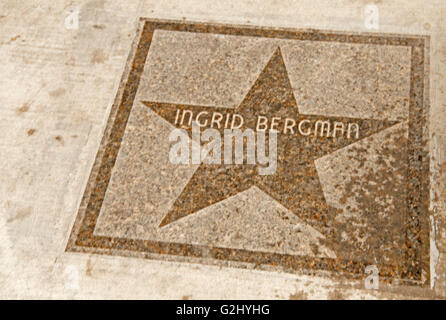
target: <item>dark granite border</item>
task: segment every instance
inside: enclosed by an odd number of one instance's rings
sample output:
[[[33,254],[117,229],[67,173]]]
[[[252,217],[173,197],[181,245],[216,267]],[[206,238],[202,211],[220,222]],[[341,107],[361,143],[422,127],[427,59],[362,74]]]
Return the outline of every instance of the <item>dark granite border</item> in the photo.
[[[278,28],[267,28],[199,23],[190,23],[175,21],[140,19],[140,24],[115,101],[111,111],[100,147],[94,163],[66,249],[68,251],[101,253],[114,255],[137,256],[160,259],[222,264],[239,266],[248,264],[255,268],[264,266],[288,272],[315,273],[311,270],[336,272],[351,278],[363,278],[366,263],[326,258],[314,258],[273,253],[154,241],[107,237],[94,235],[94,230],[100,211],[133,104],[150,45],[154,30],[158,29],[187,32],[193,32],[317,41],[329,41],[383,45],[409,46],[411,50],[411,68],[409,114],[409,132],[408,209],[406,243],[406,259],[398,265],[379,265],[380,276],[389,281],[396,278],[405,283],[425,286],[429,286],[429,224],[428,215],[429,193],[429,161],[427,145],[427,126],[428,106],[425,102],[425,81],[427,81],[425,57],[429,42],[429,36],[390,35],[386,34],[353,34],[312,30],[297,30]]]

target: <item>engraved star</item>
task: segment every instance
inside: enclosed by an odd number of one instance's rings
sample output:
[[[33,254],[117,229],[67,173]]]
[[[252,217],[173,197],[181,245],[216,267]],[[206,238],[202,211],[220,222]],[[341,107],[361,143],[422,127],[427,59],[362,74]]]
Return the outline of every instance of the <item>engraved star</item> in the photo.
[[[347,122],[359,124],[360,136],[348,138],[343,135],[335,138],[322,136],[277,133],[277,171],[271,175],[258,175],[257,165],[245,164],[201,164],[195,172],[160,224],[160,228],[173,222],[255,186],[262,190],[310,225],[322,232],[329,230],[330,221],[335,217],[331,216],[324,197],[314,160],[387,128],[397,123],[393,121],[300,114],[288,76],[280,48],[277,49],[239,106],[232,109],[215,107],[211,109],[223,113],[233,112],[242,115],[245,121],[241,130],[247,128],[256,129],[257,115],[271,117],[292,118],[297,122],[306,119],[313,121]],[[142,101],[146,105],[174,126],[177,110],[192,110],[195,114],[203,110],[203,106],[194,106]]]

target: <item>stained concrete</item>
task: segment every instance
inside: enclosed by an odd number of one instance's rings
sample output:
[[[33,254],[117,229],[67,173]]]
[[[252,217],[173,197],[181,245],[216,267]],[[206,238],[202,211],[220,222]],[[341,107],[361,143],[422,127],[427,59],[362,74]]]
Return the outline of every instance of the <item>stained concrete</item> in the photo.
[[[5,0],[0,6],[1,96],[3,112],[1,147],[2,152],[1,182],[2,198],[0,268],[1,297],[8,298],[179,298],[186,296],[193,298],[405,298],[444,297],[446,284],[444,263],[445,239],[444,167],[446,144],[443,77],[445,70],[445,42],[442,21],[445,9],[442,1],[423,2],[413,1],[402,6],[396,1],[377,3],[380,13],[379,30],[365,28],[363,10],[365,2],[347,1],[334,4],[330,1],[276,2],[263,1],[261,5],[243,1],[217,2],[211,8],[203,1],[130,1],[120,4],[112,4],[101,1],[57,2],[36,1],[25,4]],[[128,72],[126,65],[133,39],[138,39],[139,17],[250,26],[329,30],[344,33],[368,32],[430,35],[424,105],[429,105],[428,126],[421,134],[427,136],[430,161],[429,220],[429,256],[422,260],[429,265],[429,275],[423,274],[423,286],[383,282],[378,291],[365,289],[363,281],[332,272],[313,275],[279,271],[272,268],[257,270],[240,265],[214,266],[204,259],[195,261],[176,259],[165,261],[156,257],[121,256],[119,250],[103,255],[65,251],[87,183],[114,100],[120,94],[119,87]],[[216,78],[230,81],[202,81],[201,72],[209,74],[211,70],[194,70],[201,93],[184,97],[179,87],[171,91],[167,87],[157,88],[154,80],[176,81],[162,76],[162,67],[184,71],[183,65],[169,63],[145,70],[150,76],[143,76],[142,85],[152,89],[143,100],[166,103],[191,103],[196,105],[230,107],[240,103],[273,53],[279,41],[300,113],[402,121],[397,125],[317,160],[316,166],[327,204],[340,211],[336,221],[340,226],[348,224],[357,209],[364,211],[364,201],[357,202],[361,193],[383,195],[379,187],[370,187],[370,173],[383,172],[382,168],[395,167],[395,154],[405,149],[391,150],[379,141],[394,139],[392,146],[411,138],[407,122],[407,79],[409,59],[407,49],[398,47],[364,50],[356,47],[344,50],[353,62],[358,55],[371,61],[364,70],[368,77],[361,77],[349,87],[348,68],[331,70],[342,83],[339,99],[329,99],[336,91],[327,78],[318,76],[316,65],[308,73],[292,60],[298,55],[308,60],[312,59],[312,42],[296,47],[286,40],[272,41],[243,42],[245,49],[221,62],[221,68]],[[251,189],[203,214],[204,224],[212,223],[212,215],[227,207],[242,210],[264,205],[263,219],[272,219],[266,214],[290,214],[267,196],[258,204],[249,201],[260,197],[257,189]],[[345,251],[328,250],[322,234],[292,216],[304,235],[300,247],[290,242],[280,249],[309,256],[334,256]],[[167,227],[178,237],[183,232],[187,242],[209,241],[211,236],[231,247],[247,247],[242,239],[225,238],[218,235],[236,231],[228,226],[239,221],[254,221],[248,217],[233,215],[227,226],[216,224],[222,231],[195,236],[188,228],[187,217]],[[384,196],[373,205],[389,226],[398,225],[389,213],[405,205]],[[166,122],[141,104],[136,104],[136,111],[148,118],[149,126],[167,127]],[[68,12],[74,8],[80,11],[78,29],[68,29],[63,25]],[[319,53],[326,56],[321,62],[342,60],[343,55],[329,56],[339,44],[331,44]],[[235,67],[239,63],[249,68],[246,77],[236,73],[225,73],[224,65]],[[396,169],[395,178],[383,185],[400,190],[402,174]],[[135,229],[128,237],[147,238],[147,231]],[[357,184],[352,185],[348,171],[361,168],[355,173]],[[373,233],[369,241],[361,242],[364,247],[373,243],[379,233]],[[220,39],[228,52],[234,43]],[[387,178],[377,175],[372,179],[376,185]],[[321,244],[316,254],[312,249],[312,240]],[[159,34],[160,48],[169,35]],[[101,231],[109,233],[121,232],[118,227]],[[257,50],[260,54],[254,62],[248,62]],[[216,49],[207,59],[218,60]],[[268,246],[264,238],[260,238],[258,246]],[[160,202],[172,201],[167,194]],[[366,254],[358,260],[371,261]],[[217,99],[212,99],[214,92],[221,92]],[[319,86],[310,86],[313,81],[320,81]],[[271,227],[270,220],[266,220],[265,227]],[[134,125],[134,133],[142,129]],[[327,65],[317,65],[323,71]],[[382,95],[372,95],[377,89]],[[140,203],[150,206],[143,198]],[[385,158],[375,159],[377,153]]]

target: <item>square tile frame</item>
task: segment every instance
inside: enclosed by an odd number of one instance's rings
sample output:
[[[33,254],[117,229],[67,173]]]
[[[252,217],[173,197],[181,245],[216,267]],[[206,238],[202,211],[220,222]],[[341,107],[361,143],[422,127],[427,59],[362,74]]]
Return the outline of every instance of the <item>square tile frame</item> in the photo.
[[[112,173],[136,94],[149,50],[153,34],[156,29],[175,31],[314,41],[329,41],[367,44],[408,46],[411,50],[410,95],[409,99],[408,186],[407,204],[408,208],[405,259],[398,265],[382,264],[378,266],[381,281],[390,282],[398,278],[398,283],[428,287],[430,282],[429,213],[429,178],[428,125],[429,105],[428,100],[429,36],[361,33],[347,33],[327,31],[289,29],[187,22],[140,18],[138,29],[107,123],[67,245],[65,251],[139,257],[144,258],[220,265],[309,274],[326,274],[354,279],[364,279],[364,270],[368,263],[327,258],[317,258],[284,254],[178,243],[99,236],[94,235],[95,227]]]

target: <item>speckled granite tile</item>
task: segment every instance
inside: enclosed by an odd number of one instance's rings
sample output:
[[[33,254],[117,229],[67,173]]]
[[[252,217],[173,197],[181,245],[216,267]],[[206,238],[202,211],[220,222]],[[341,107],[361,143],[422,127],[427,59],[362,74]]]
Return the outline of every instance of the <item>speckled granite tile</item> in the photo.
[[[358,34],[161,21],[141,19],[136,50],[130,54],[129,63],[100,148],[67,249],[75,251],[138,255],[150,258],[232,265],[297,273],[330,272],[342,277],[363,278],[365,265],[376,264],[383,280],[425,286],[429,285],[428,154],[426,150],[427,106],[425,87],[428,37],[378,34]],[[176,112],[189,110],[195,115],[202,111],[233,115],[237,113],[245,120],[241,129],[255,129],[257,116],[278,117],[278,165],[276,174],[261,176],[256,173],[257,165],[174,165],[169,162],[169,133],[176,125]],[[319,134],[317,122],[328,122],[328,132]],[[355,134],[346,134],[351,123],[358,127]],[[301,123],[309,124],[304,134],[296,125]],[[288,120],[294,122],[293,131],[285,124]],[[337,125],[341,136],[333,137]]]

